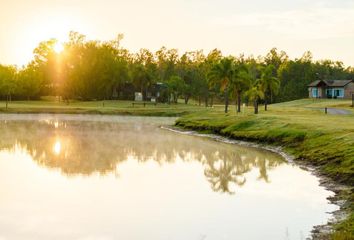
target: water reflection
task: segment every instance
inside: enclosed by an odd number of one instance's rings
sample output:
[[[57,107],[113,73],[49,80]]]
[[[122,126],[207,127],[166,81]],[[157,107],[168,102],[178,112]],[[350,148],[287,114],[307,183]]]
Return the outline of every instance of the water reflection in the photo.
[[[266,182],[270,182],[268,171],[284,162],[279,155],[257,149],[241,147],[233,145],[215,142],[210,140],[197,137],[181,135],[160,129],[153,123],[148,124],[139,121],[134,123],[128,122],[103,122],[52,120],[42,121],[1,121],[0,126],[0,150],[14,149],[16,145],[30,154],[34,161],[47,168],[58,169],[66,176],[99,174],[104,175],[119,172],[119,165],[129,159],[135,159],[140,162],[145,162],[152,159],[160,164],[172,163],[179,159],[186,161],[198,161],[203,165],[205,177],[214,191],[231,194],[235,192],[235,187],[246,185],[246,174],[252,170],[257,169],[259,173],[257,178]]]
[[[53,148],[53,152],[57,155],[59,155],[61,150],[61,144],[59,140],[57,140],[54,145]]]
[[[308,234],[313,226],[324,222],[329,216],[325,213],[335,210],[325,200],[331,194],[319,186],[318,179],[307,172],[285,163],[280,156],[265,151],[216,142],[209,139],[178,134],[158,128],[159,124],[172,123],[171,119],[164,119],[106,116],[50,115],[0,115],[0,239],[127,239],[131,240],[150,239],[162,240],[167,239],[183,240],[204,238],[209,240],[230,239],[270,239],[279,240],[284,239],[285,229],[295,240],[300,232]]]

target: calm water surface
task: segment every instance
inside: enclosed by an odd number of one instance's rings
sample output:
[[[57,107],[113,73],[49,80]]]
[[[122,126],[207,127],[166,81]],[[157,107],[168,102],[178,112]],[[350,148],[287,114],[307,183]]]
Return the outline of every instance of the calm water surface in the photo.
[[[165,118],[64,115],[0,115],[0,240],[25,239],[71,239],[173,240],[272,239],[305,239],[311,230],[312,226],[325,223],[329,216],[328,212],[337,209],[326,200],[332,193],[319,186],[318,179],[300,168],[287,163],[279,155],[259,149],[218,142],[200,137],[184,135],[161,129],[160,125],[172,124],[175,119]]]

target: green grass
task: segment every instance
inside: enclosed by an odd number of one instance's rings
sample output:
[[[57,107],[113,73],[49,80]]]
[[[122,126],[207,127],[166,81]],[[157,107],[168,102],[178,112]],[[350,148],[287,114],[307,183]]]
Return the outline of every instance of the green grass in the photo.
[[[350,213],[350,217],[343,222],[335,226],[336,231],[332,236],[333,239],[350,239],[354,234],[354,196],[352,186],[354,186],[354,114],[344,115],[325,115],[323,107],[330,107],[351,110],[351,101],[341,100],[315,100],[305,99],[284,103],[271,105],[268,112],[261,110],[259,115],[254,115],[251,108],[246,108],[244,113],[236,114],[234,109],[232,113],[224,114],[220,108],[187,115],[177,120],[177,125],[183,127],[203,131],[208,131],[237,139],[265,143],[283,147],[288,152],[292,154],[298,162],[318,167],[321,173],[329,177],[336,182],[351,187],[350,191],[340,195],[341,198],[348,200],[347,208]]]
[[[188,104],[188,105],[181,103],[168,105],[160,103],[156,105],[147,104],[145,107],[141,104],[133,106],[131,101],[72,101],[68,104],[56,101],[50,97],[39,101],[14,101],[10,102],[7,110],[5,101],[0,102],[0,112],[7,113],[56,113],[79,114],[108,114],[131,115],[154,116],[179,116],[190,113],[200,111],[205,109],[204,107],[193,104]]]
[[[335,107],[339,108],[352,110],[351,104],[352,104],[351,100],[333,99],[300,99],[302,100],[298,100],[281,103],[277,104],[277,106],[299,107],[319,108],[330,107]]]

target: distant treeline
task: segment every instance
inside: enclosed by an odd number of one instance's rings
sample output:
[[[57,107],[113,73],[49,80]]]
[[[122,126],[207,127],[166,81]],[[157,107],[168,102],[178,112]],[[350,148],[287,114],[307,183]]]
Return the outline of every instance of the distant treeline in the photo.
[[[186,103],[192,98],[209,105],[214,98],[224,101],[228,104],[229,99],[241,103],[241,101],[264,102],[278,102],[308,97],[307,84],[317,79],[354,79],[354,68],[345,68],[342,62],[334,62],[330,60],[313,61],[311,52],[307,52],[299,59],[291,60],[284,51],[279,51],[274,47],[265,57],[223,56],[220,50],[214,49],[206,55],[201,51],[193,51],[179,54],[178,50],[162,48],[154,53],[142,48],[138,53],[133,53],[119,45],[123,36],[119,35],[115,40],[103,42],[97,41],[88,41],[85,36],[75,32],[70,32],[68,41],[63,44],[63,51],[56,52],[58,42],[54,39],[40,43],[34,51],[34,58],[28,65],[20,69],[13,66],[6,66],[0,65],[0,98],[5,99],[37,99],[44,95],[60,96],[64,99],[98,100],[103,99],[124,99],[133,97],[128,92],[141,92],[145,100],[152,86],[158,83],[163,84],[165,88],[164,98],[159,100],[172,102],[184,97]]]

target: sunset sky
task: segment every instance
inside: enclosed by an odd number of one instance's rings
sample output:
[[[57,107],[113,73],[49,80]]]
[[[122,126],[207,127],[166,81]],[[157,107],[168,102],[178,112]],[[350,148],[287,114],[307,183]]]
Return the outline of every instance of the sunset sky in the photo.
[[[354,65],[354,0],[316,0],[312,1],[304,0],[275,0],[271,1],[259,0],[250,0],[246,1],[232,0],[133,0],[126,1],[117,0],[0,0],[0,64],[25,64],[31,59],[33,50],[40,41],[55,38],[65,42],[69,30],[74,30],[86,35],[90,39],[108,40],[114,38],[119,32],[124,34],[123,46],[133,51],[143,47],[155,51],[162,46],[170,48],[177,48],[181,51],[203,49],[207,52],[214,48],[219,48],[225,54],[237,55],[242,53],[256,55],[264,55],[273,47],[286,51],[291,58],[300,57],[305,51],[310,50],[316,59],[328,58],[342,61],[347,65]]]

